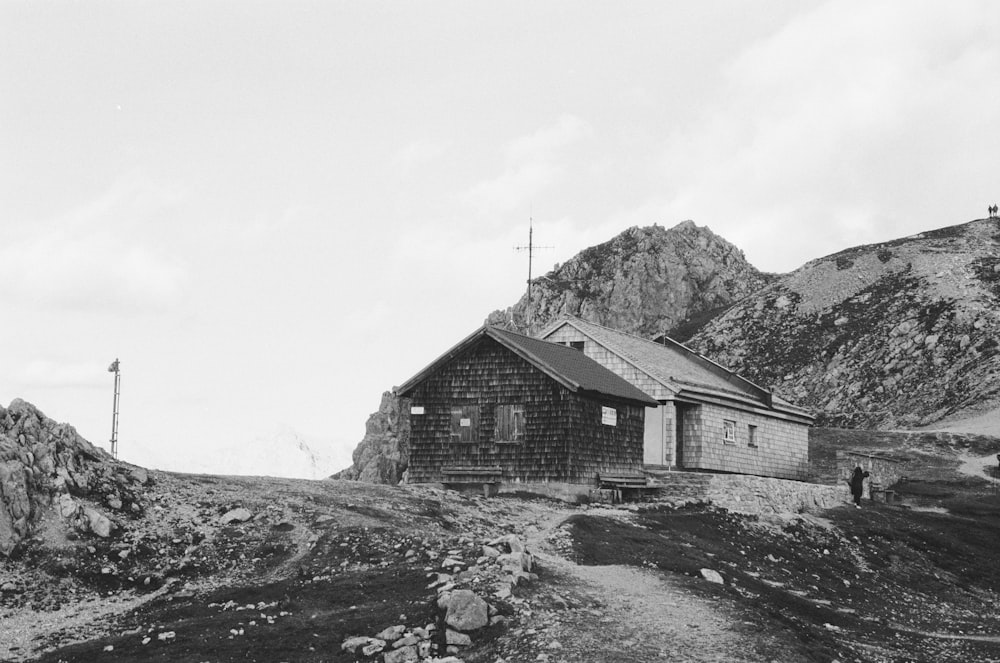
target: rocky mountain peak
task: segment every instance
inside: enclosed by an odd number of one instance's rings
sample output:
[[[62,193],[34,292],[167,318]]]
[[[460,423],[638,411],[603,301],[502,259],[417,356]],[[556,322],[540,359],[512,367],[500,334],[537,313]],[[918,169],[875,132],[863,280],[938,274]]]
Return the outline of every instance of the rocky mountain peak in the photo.
[[[682,325],[728,306],[767,284],[772,279],[748,264],[742,251],[707,228],[698,226],[692,221],[685,221],[669,229],[656,225],[630,228],[608,241],[587,249],[533,282],[531,292],[510,308],[492,313],[487,321],[532,334],[559,317],[567,314],[633,333],[652,336],[676,330]]]

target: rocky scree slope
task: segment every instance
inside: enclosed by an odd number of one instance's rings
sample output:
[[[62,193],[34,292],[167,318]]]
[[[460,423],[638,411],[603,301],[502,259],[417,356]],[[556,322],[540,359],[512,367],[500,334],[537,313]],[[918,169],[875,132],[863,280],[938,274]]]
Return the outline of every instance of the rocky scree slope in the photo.
[[[145,470],[117,462],[105,451],[95,447],[81,437],[72,426],[52,421],[31,404],[16,398],[7,409],[0,407],[0,557],[10,557],[26,539],[32,536],[48,516],[59,517],[77,530],[106,538],[117,528],[119,520],[141,514],[142,508],[138,494],[149,479]]]
[[[930,231],[888,242],[857,247],[813,261],[735,305],[711,321],[688,342],[692,348],[759,383],[774,386],[779,394],[816,412],[821,424],[854,427],[904,427],[930,424],[947,417],[979,411],[1000,405],[1000,225],[992,218]]]
[[[756,291],[774,279],[751,266],[739,249],[707,228],[686,221],[668,230],[658,225],[630,228],[613,239],[585,250],[543,276],[533,280],[530,299],[526,295],[512,307],[489,315],[487,322],[532,334],[561,316],[567,314],[635,334],[651,337],[674,332],[683,325],[711,315]]]

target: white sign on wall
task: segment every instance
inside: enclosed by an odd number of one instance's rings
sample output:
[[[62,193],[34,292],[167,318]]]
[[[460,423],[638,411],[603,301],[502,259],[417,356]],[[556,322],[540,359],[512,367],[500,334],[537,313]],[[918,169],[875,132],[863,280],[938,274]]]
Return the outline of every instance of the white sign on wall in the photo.
[[[602,424],[606,425],[615,426],[617,425],[617,410],[614,408],[604,406],[602,409]]]
[[[426,412],[425,411],[423,406],[411,406],[411,414],[414,415],[422,415]]]

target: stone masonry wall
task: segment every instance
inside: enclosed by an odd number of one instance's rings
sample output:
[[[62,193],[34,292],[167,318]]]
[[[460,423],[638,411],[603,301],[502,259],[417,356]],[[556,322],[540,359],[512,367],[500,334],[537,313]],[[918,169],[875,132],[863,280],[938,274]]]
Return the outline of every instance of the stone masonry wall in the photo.
[[[871,475],[864,483],[864,497],[870,497],[871,485],[876,484],[884,488],[890,487],[902,478],[902,464],[897,461],[891,459],[869,454],[838,450],[836,454],[838,481],[839,485],[846,486],[853,473],[855,467],[859,466]]]
[[[755,413],[705,403],[694,410],[685,410],[683,424],[684,446],[683,463],[686,468],[727,472],[792,479],[804,479],[808,471],[808,427]],[[735,423],[735,441],[724,442],[724,424],[727,420]],[[750,446],[749,426],[756,426],[755,438],[756,446]]]
[[[815,484],[765,477],[730,475],[712,475],[704,496],[713,504],[731,511],[754,514],[797,513],[827,509],[847,504],[851,499],[846,485],[834,486]]]

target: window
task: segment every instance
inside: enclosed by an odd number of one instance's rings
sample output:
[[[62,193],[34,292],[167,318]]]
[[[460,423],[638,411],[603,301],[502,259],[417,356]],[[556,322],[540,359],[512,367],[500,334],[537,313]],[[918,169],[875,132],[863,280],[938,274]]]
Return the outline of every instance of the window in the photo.
[[[450,441],[461,443],[473,443],[478,442],[479,419],[477,406],[464,405],[462,406],[451,406],[451,413]]]
[[[748,447],[757,447],[757,425],[748,425]]]
[[[612,426],[617,426],[617,409],[610,407],[602,406],[602,424]]]
[[[525,429],[525,413],[523,404],[511,404],[509,405],[497,405],[495,411],[495,420],[494,441],[498,443],[518,443],[524,441]]]
[[[569,341],[569,346],[574,349],[581,351],[583,351],[585,346],[585,341]]]
[[[725,444],[735,444],[735,431],[736,425],[735,421],[725,420],[723,422],[723,439]]]

